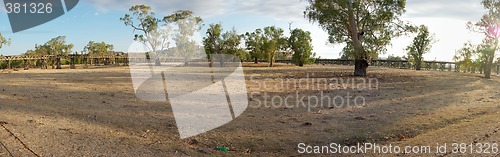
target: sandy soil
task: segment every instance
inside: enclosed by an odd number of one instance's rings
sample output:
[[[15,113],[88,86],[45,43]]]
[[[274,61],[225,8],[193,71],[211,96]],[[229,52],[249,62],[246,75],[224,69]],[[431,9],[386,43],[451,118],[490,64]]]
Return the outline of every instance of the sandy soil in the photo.
[[[490,80],[482,79],[479,74],[471,74],[435,71],[418,71],[370,67],[367,79],[354,78],[350,76],[353,67],[343,66],[314,65],[300,68],[281,64],[273,68],[267,68],[262,65],[246,64],[245,70],[249,95],[249,108],[240,116],[226,125],[200,135],[186,139],[180,139],[170,105],[165,103],[139,100],[134,93],[128,67],[97,67],[90,69],[81,69],[45,70],[35,69],[14,71],[9,69],[0,72],[0,123],[12,132],[33,151],[42,156],[238,156],[242,155],[255,156],[302,156],[298,152],[298,143],[310,145],[328,145],[332,143],[351,145],[370,142],[385,145],[435,145],[439,143],[500,143],[500,78],[496,76]],[[32,156],[30,152],[4,128],[0,128],[0,156]],[[316,107],[304,105],[313,102],[308,96],[322,96],[326,96],[343,98],[348,96],[364,98],[365,102],[354,106],[347,106],[346,102],[355,103],[352,99],[336,106],[324,102]],[[303,100],[292,98],[282,102],[266,99],[267,96],[282,98],[289,96],[307,97]],[[363,80],[369,79],[377,80],[379,84],[365,88]],[[412,154],[417,156],[424,155],[453,155],[450,147],[446,154]],[[229,153],[216,150],[217,146],[229,147]],[[348,83],[338,81],[356,80]]]

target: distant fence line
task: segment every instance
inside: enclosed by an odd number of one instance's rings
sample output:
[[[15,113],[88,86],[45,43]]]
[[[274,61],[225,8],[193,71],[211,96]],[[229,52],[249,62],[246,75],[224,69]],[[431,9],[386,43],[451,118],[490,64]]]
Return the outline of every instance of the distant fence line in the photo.
[[[127,55],[120,54],[114,55],[83,55],[70,54],[68,55],[51,55],[29,56],[0,56],[0,69],[25,68],[25,69],[29,68],[38,67],[46,67],[49,62],[54,67],[57,61],[62,65],[70,65],[71,68],[74,69],[76,64],[84,64],[97,65],[101,64],[105,65],[114,64],[118,64],[127,65],[128,63]]]
[[[52,67],[58,59],[61,65],[70,65],[71,68],[75,68],[75,64],[106,65],[128,65],[129,59],[127,54],[105,55],[70,54],[68,55],[54,55],[32,56],[0,56],[0,69],[23,68],[42,67],[46,66],[47,62],[51,62]],[[482,68],[476,67],[463,68],[458,64],[454,62],[428,61],[424,61],[422,65],[422,70],[438,70],[443,71],[466,72],[475,73],[484,71]],[[405,69],[415,69],[415,65],[409,61],[401,60],[371,60],[371,66]],[[322,64],[345,65],[354,66],[354,60],[336,59],[316,59],[315,64]],[[162,58],[161,62],[183,62],[183,58]],[[492,73],[500,74],[500,64],[498,64],[493,66]],[[143,58],[131,58],[130,60],[137,62],[148,62]],[[276,60],[277,63],[284,63],[291,64],[292,60]],[[18,64],[16,68],[12,66],[13,63]]]
[[[57,55],[51,55],[29,56],[0,56],[0,69],[12,69],[23,68],[27,69],[32,68],[46,68],[50,64],[54,69],[58,61],[62,65],[70,65],[71,70],[77,67],[74,65],[120,65],[127,66],[131,60],[133,63],[147,63],[149,59],[143,58],[129,58],[126,53],[119,53],[121,54],[107,55],[97,55],[79,54]],[[160,62],[184,62],[184,58],[174,57],[168,57],[164,58],[160,58]],[[197,59],[193,61],[198,61]]]
[[[430,70],[451,71],[458,72],[483,73],[484,69],[477,67],[472,67],[466,68],[461,66],[455,62],[430,61],[424,61],[422,64],[422,70]],[[372,66],[383,67],[403,69],[415,69],[416,66],[411,62],[404,60],[372,60],[370,65]],[[316,59],[315,64],[324,64],[343,65],[354,66],[354,60],[338,59]],[[500,64],[493,65],[492,73],[496,73],[498,75],[500,72]],[[276,60],[277,63],[285,63],[290,64],[293,62],[290,60]]]

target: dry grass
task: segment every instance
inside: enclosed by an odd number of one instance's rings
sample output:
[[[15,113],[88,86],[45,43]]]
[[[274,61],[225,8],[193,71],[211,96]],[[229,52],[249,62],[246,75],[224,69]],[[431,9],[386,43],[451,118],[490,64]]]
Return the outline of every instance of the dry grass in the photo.
[[[499,142],[500,116],[500,79],[496,77],[490,80],[483,80],[480,75],[434,71],[416,71],[370,67],[368,77],[379,80],[378,89],[359,90],[348,84],[340,84],[322,79],[353,79],[358,81],[357,86],[361,80],[350,76],[353,67],[341,66],[308,66],[302,68],[280,64],[273,68],[248,64],[245,69],[248,93],[253,93],[249,103],[250,107],[238,118],[224,126],[192,138],[180,140],[170,106],[160,102],[148,102],[137,99],[133,91],[128,67],[116,67],[72,70],[68,69],[58,70],[1,71],[0,80],[0,121],[7,122],[6,126],[33,150],[43,156],[187,156],[250,155],[254,156],[297,155],[297,145],[302,142],[312,145],[327,145],[333,142],[343,144],[355,144],[359,142],[376,142],[382,144],[413,145],[431,145],[448,142]],[[264,93],[273,96],[284,97],[297,94],[301,96],[316,96],[322,93],[332,97],[350,95],[354,97],[361,96],[366,99],[366,105],[355,107],[332,108],[326,107],[288,107],[276,104],[268,107],[258,104],[264,102]],[[31,154],[6,131],[0,130],[0,141],[16,156],[26,156]],[[231,149],[226,153],[214,150],[215,146],[225,146]],[[257,88],[261,85],[275,86],[285,84],[284,88]],[[9,156],[5,148],[0,147],[0,156]],[[288,104],[301,104],[295,99],[289,99]],[[292,80],[306,80],[297,84]],[[309,84],[309,86],[299,86],[299,84]]]

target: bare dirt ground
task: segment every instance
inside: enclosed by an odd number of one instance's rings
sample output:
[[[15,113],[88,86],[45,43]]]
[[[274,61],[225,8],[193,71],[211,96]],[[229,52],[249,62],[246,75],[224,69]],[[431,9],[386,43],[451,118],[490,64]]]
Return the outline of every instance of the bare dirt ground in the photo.
[[[169,103],[141,101],[134,94],[128,67],[96,67],[92,69],[76,69],[50,70],[32,69],[25,71],[3,70],[0,74],[0,123],[13,133],[33,151],[42,156],[241,156],[302,156],[298,152],[298,143],[321,146],[336,143],[344,145],[353,145],[370,142],[385,145],[415,146],[422,145],[434,146],[438,143],[500,143],[500,79],[497,75],[490,80],[485,80],[478,74],[471,74],[435,71],[418,71],[370,67],[368,79],[376,79],[380,84],[362,89],[363,79],[351,77],[352,67],[344,66],[317,65],[298,67],[280,64],[272,69],[260,65],[246,64],[245,71],[249,96],[249,108],[240,116],[226,125],[197,136],[186,139],[180,139]],[[29,156],[34,155],[4,128],[0,128],[0,156]],[[363,98],[365,103],[355,106],[352,99],[333,107],[326,103],[315,106],[301,105],[311,103],[312,99],[308,100],[307,96],[322,96],[338,97],[337,103],[349,96]],[[297,97],[278,102],[266,99],[267,96],[282,98],[289,96]],[[218,146],[229,147],[229,152],[214,150]],[[337,82],[355,79],[355,83]],[[446,155],[453,155],[449,144],[448,150]],[[407,154],[417,156],[437,154]],[[494,156],[499,154],[478,154],[482,155]]]

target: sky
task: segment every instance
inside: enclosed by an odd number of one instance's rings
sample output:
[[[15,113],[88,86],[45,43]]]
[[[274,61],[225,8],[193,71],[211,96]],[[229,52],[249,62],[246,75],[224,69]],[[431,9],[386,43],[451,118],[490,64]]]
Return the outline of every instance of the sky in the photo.
[[[0,55],[17,55],[25,52],[30,49],[34,49],[35,44],[42,44],[58,36],[66,36],[67,42],[75,45],[73,51],[80,52],[89,41],[103,41],[114,45],[115,51],[121,51],[126,52],[133,41],[134,32],[132,28],[125,25],[118,19],[126,14],[131,6],[138,4],[145,4],[151,6],[153,10],[159,17],[168,15],[177,10],[192,10],[195,15],[203,18],[203,26],[196,40],[200,42],[210,23],[222,23],[224,30],[230,30],[234,27],[238,33],[253,32],[255,29],[273,25],[284,29],[287,36],[289,35],[288,28],[291,21],[293,28],[300,28],[311,32],[313,40],[314,52],[322,58],[339,58],[343,44],[329,44],[327,40],[329,35],[316,24],[304,18],[303,13],[308,4],[306,0],[170,0],[82,0],[75,8],[58,18],[42,25],[17,33],[13,33],[4,7],[0,7],[0,32],[4,37],[13,39],[11,45],[3,47],[0,51]],[[466,29],[466,23],[479,21],[482,15],[486,12],[478,0],[407,0],[406,9],[407,11],[401,18],[415,25],[427,24],[430,32],[435,34],[436,42],[429,53],[424,55],[425,60],[451,61],[456,51],[462,47],[465,42],[470,41],[479,44],[484,36]],[[404,48],[410,44],[414,35],[410,36],[393,39],[392,46],[388,46],[388,53],[380,55],[384,57],[390,55],[405,56]]]

